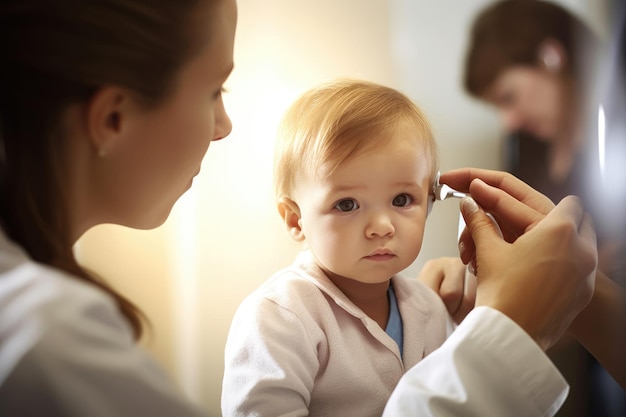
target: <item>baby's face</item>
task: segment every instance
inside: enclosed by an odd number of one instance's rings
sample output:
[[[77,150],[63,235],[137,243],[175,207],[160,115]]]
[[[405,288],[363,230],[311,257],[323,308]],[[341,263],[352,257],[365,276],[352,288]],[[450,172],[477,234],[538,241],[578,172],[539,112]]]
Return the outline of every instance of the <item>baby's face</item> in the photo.
[[[366,283],[382,283],[407,267],[416,259],[421,247],[427,211],[431,168],[431,156],[427,154],[414,128],[400,128],[394,134],[379,138],[385,145],[374,150],[358,154],[331,173],[322,166],[317,175],[302,175],[297,182],[295,200],[300,209],[300,225],[307,243],[318,263],[331,278],[338,276]]]

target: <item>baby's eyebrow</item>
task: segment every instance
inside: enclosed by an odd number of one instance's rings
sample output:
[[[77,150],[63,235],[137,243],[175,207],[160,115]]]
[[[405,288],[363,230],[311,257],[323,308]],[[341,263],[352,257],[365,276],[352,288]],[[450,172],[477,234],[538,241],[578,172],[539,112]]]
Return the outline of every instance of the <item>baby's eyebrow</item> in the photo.
[[[335,185],[331,187],[331,191],[337,193],[353,191],[361,189],[365,189],[368,187],[364,184],[359,184],[361,185]]]
[[[393,184],[395,186],[416,187],[421,189],[421,188],[420,184],[416,181],[401,181]]]
[[[419,182],[415,181],[400,181],[395,183],[394,183],[389,187],[392,189],[409,189],[413,191],[414,192],[422,192],[423,188]]]

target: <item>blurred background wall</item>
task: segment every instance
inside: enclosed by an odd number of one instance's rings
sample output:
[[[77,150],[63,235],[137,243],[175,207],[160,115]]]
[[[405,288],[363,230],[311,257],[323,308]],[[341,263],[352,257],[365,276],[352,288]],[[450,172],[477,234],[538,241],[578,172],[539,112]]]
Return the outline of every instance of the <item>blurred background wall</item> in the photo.
[[[78,256],[85,265],[105,277],[139,304],[151,321],[152,327],[142,342],[195,402],[217,417],[219,412],[224,345],[232,315],[242,299],[275,271],[289,264],[299,249],[287,236],[275,209],[271,187],[271,172],[274,135],[279,118],[291,101],[311,86],[338,76],[360,77],[394,87],[408,94],[430,117],[440,149],[442,171],[465,166],[501,169],[500,127],[495,113],[462,92],[460,81],[467,29],[476,11],[492,1],[486,0],[268,0],[239,0],[239,19],[235,50],[235,70],[226,85],[225,103],[234,125],[230,138],[212,145],[192,188],[175,207],[169,220],[158,230],[138,231],[107,225],[90,230],[77,245]],[[439,202],[429,218],[421,254],[405,274],[414,277],[428,258],[457,255],[458,201]],[[603,0],[570,0],[562,2],[603,35],[607,19]]]

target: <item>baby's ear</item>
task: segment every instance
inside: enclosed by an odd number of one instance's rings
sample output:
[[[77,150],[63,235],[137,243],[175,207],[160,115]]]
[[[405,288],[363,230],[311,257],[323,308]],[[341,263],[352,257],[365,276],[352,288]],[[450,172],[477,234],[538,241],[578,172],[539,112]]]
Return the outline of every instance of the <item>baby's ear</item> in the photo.
[[[286,197],[281,197],[278,202],[277,208],[291,237],[298,242],[302,242],[305,238],[300,222],[300,210],[297,204],[292,200]]]

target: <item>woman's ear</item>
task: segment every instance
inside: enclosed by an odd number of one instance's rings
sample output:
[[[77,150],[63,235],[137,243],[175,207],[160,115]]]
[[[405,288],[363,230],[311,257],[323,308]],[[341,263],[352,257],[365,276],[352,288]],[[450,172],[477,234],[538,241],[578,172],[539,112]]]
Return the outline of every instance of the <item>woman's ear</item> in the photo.
[[[278,202],[277,207],[279,212],[290,235],[295,241],[302,242],[305,238],[304,232],[303,232],[300,221],[301,217],[300,210],[297,204],[292,200],[286,197],[281,197]]]
[[[87,107],[86,121],[89,138],[98,156],[103,157],[107,155],[115,145],[122,132],[123,123],[125,122],[125,108],[130,98],[128,91],[119,87],[111,86],[104,86],[97,90],[91,98]]]
[[[543,41],[539,47],[538,54],[538,58],[539,64],[551,72],[558,72],[565,68],[567,58],[565,50],[562,44],[556,40],[551,38]]]

